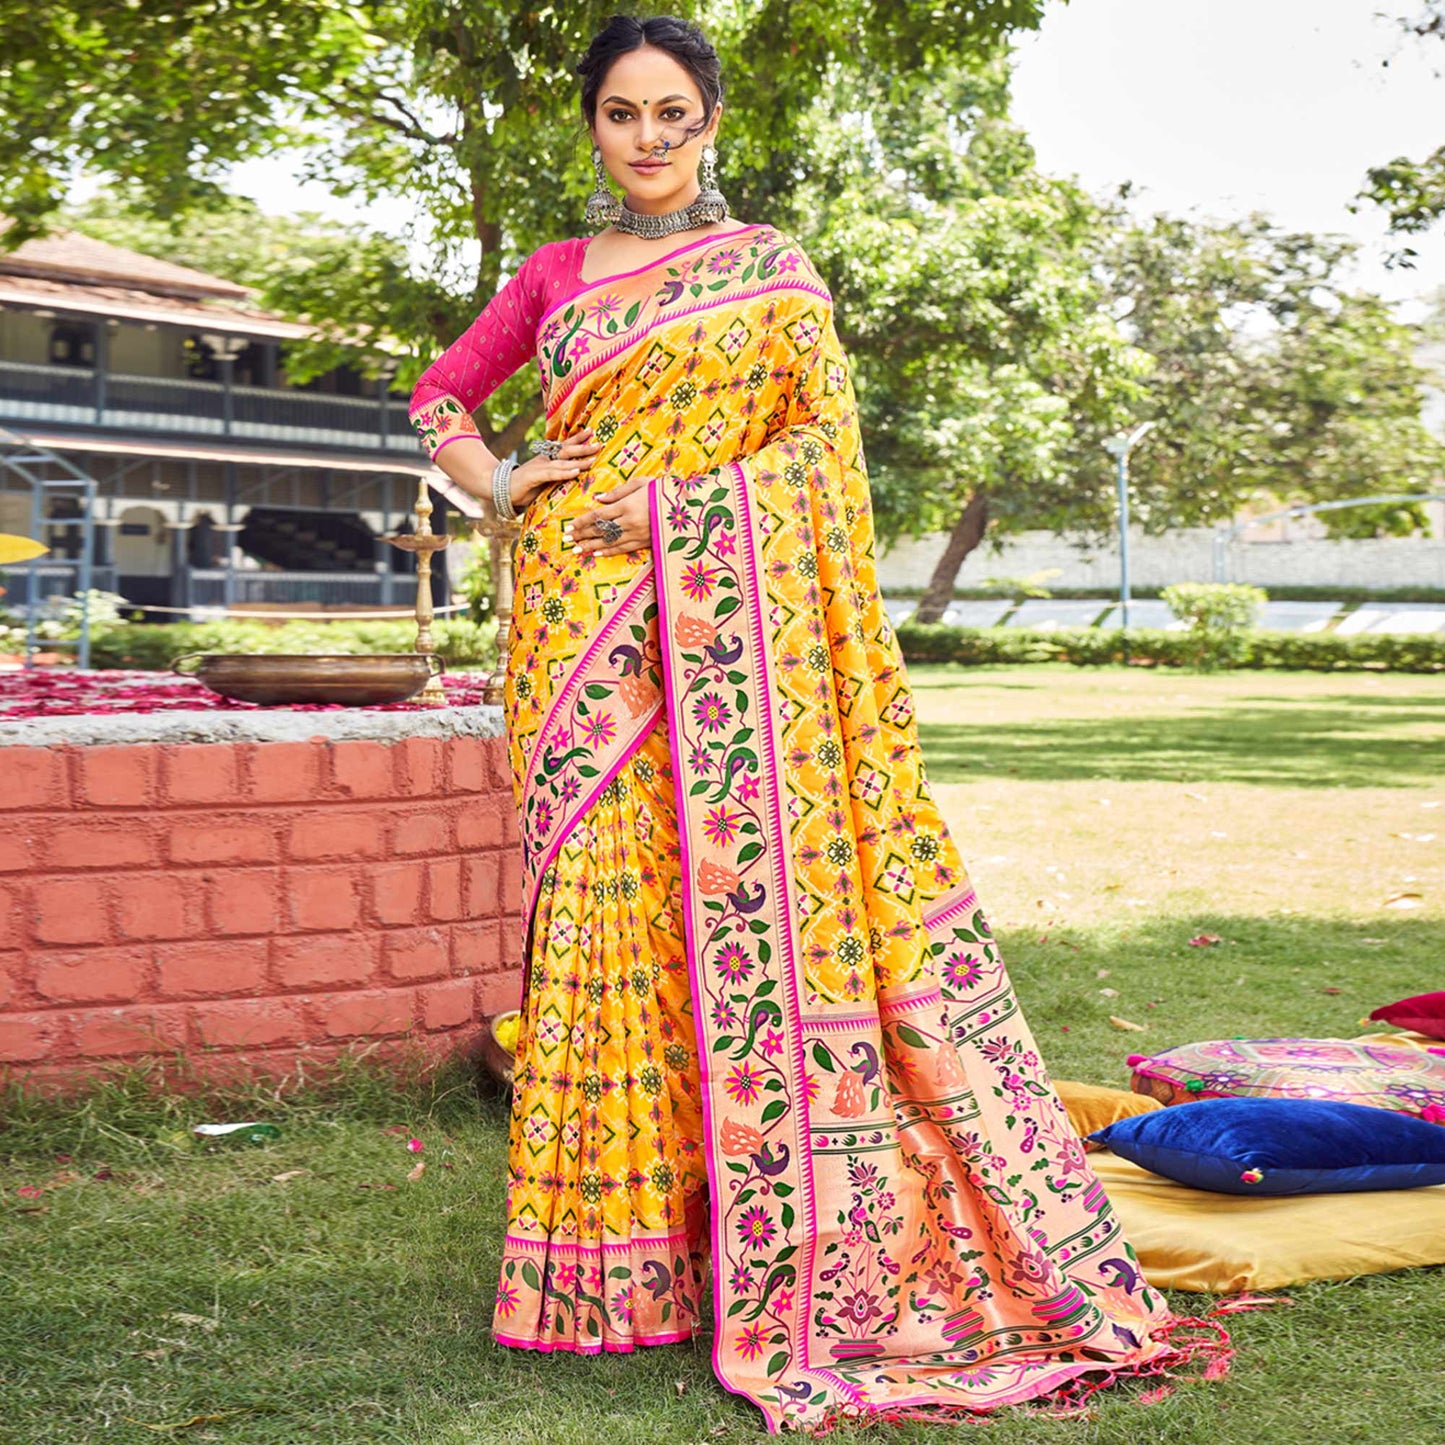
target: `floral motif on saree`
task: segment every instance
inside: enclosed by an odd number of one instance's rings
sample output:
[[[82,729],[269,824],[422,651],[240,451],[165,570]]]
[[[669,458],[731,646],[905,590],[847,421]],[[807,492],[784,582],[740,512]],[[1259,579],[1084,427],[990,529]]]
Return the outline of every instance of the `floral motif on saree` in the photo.
[[[923,772],[909,687],[876,584],[869,499],[856,404],[827,289],[798,245],[768,226],[694,243],[640,271],[590,284],[543,315],[536,336],[552,437],[590,423],[605,446],[590,476],[533,504],[517,552],[517,606],[507,700],[528,889],[530,937],[509,1172],[508,1233],[495,1321],[498,1340],[538,1348],[621,1349],[693,1334],[712,1270],[715,1370],[724,1385],[757,1403],[770,1429],[816,1426],[831,1414],[915,1407],[978,1412],[1044,1395],[1091,1371],[1132,1371],[1164,1354],[1165,1302],[1148,1287],[1054,1092]],[[562,531],[597,492],[633,476],[650,478],[653,550],[624,558],[579,558]]]

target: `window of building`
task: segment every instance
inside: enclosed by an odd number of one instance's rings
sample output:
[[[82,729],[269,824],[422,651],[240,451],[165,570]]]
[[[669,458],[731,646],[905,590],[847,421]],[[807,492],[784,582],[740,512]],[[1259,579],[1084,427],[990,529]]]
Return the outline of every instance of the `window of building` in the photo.
[[[96,329],[94,323],[63,321],[57,321],[52,325],[49,346],[49,364],[83,367],[90,367],[94,365],[96,353]]]

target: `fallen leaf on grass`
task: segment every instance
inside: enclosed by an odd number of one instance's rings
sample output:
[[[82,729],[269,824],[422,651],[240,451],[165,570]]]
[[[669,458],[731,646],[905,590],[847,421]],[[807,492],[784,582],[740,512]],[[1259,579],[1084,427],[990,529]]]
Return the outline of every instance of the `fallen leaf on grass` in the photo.
[[[283,1172],[272,1177],[272,1182],[283,1184],[293,1180],[310,1174],[311,1171],[307,1169],[296,1169]]]
[[[19,1186],[15,1192],[17,1197],[29,1200],[38,1199],[43,1196],[44,1190],[42,1186]]]
[[[1222,1298],[1208,1313],[1213,1316],[1253,1311],[1275,1307],[1289,1307],[1295,1304],[1294,1298],[1289,1296],[1252,1293],[1245,1293]]]
[[[1339,995],[1343,993],[1342,987],[1328,986],[1322,989],[1322,992],[1327,995]]]
[[[1096,971],[1096,978],[1102,980],[1109,977],[1111,973],[1111,970],[1107,968],[1102,968]]]
[[[196,1326],[213,1332],[218,1326],[218,1321],[213,1317],[181,1312],[168,1313],[165,1318],[177,1323],[189,1326]]]
[[[1391,896],[1383,903],[1382,907],[1401,909],[1411,909],[1419,907],[1422,896],[1419,892],[1411,891],[1402,891]]]
[[[390,1183],[360,1183],[356,1187],[359,1189],[368,1190],[395,1191],[397,1186]]]
[[[1101,996],[1109,998],[1115,998],[1119,996],[1118,990],[1111,987],[1107,987],[1099,990]]]
[[[415,1182],[421,1179],[426,1169],[426,1161],[419,1161],[408,1173],[406,1177],[409,1182]]]
[[[1186,790],[1185,795],[1186,797],[1196,801],[1205,802],[1209,801],[1207,796],[1196,792]]]
[[[677,1398],[681,1398],[685,1394],[687,1387],[687,1382],[684,1380],[677,1380],[675,1383],[675,1390]]]
[[[1189,945],[1193,947],[1202,947],[1218,945],[1222,942],[1221,936],[1204,932],[1192,937],[1189,941]]]
[[[1146,1027],[1118,1016],[1111,1015],[1108,1020],[1115,1028],[1125,1031],[1146,1032]]]

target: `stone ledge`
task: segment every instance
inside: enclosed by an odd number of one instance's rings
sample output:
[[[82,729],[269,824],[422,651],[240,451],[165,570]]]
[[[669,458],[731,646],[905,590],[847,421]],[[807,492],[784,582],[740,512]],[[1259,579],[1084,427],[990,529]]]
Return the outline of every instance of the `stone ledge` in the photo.
[[[87,746],[135,743],[224,742],[302,742],[314,739],[396,742],[412,737],[493,739],[504,736],[505,728],[500,707],[485,705],[392,711],[359,708],[348,712],[293,712],[281,709],[250,712],[184,711],[28,719],[0,725],[0,746]]]

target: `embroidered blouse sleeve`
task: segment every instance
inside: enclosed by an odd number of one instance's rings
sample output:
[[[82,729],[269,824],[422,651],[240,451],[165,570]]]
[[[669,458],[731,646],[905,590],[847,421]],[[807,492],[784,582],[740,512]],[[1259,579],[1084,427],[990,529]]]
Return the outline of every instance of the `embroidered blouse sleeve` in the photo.
[[[535,355],[535,328],[545,308],[562,257],[550,254],[563,248],[546,245],[529,256],[463,334],[425,369],[412,392],[409,415],[423,448],[433,457],[452,440],[479,434],[472,415],[485,398]]]

